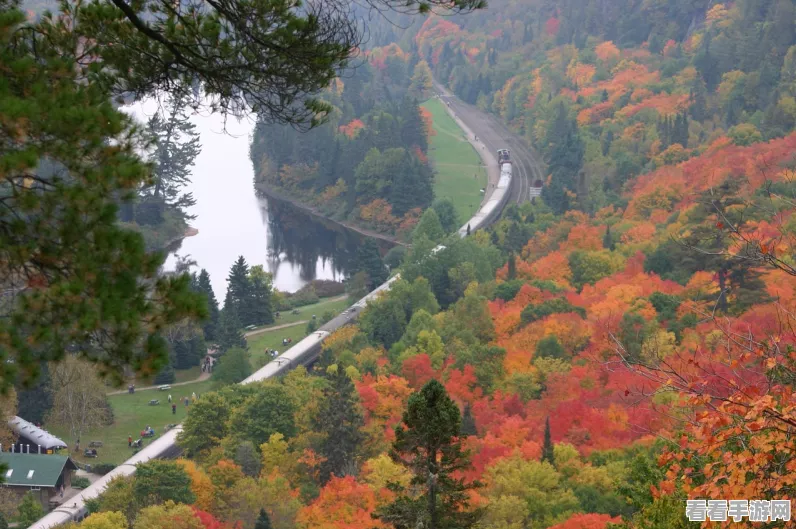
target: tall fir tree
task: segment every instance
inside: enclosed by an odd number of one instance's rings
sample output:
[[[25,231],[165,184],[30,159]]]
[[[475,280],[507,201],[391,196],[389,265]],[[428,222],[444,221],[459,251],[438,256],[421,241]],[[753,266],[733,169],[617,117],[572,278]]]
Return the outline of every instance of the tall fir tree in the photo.
[[[142,189],[141,195],[159,201],[179,212],[186,219],[196,218],[186,213],[186,209],[196,203],[191,193],[183,193],[182,189],[190,182],[191,169],[201,151],[200,138],[195,126],[189,119],[186,113],[187,108],[185,98],[177,96],[168,106],[168,111],[163,117],[159,111],[151,117],[147,124],[148,133],[154,140],[155,148],[151,158],[155,165],[153,174],[154,184]]]
[[[234,308],[236,316],[240,321],[242,328],[252,324],[251,303],[252,292],[251,285],[249,278],[249,268],[244,257],[241,255],[232,266],[228,278],[228,288],[224,306],[225,310],[229,307]]]
[[[369,291],[380,285],[387,279],[388,275],[377,245],[371,238],[367,238],[358,250],[355,266],[353,272],[364,271],[368,277],[367,283]]]
[[[577,179],[582,167],[585,150],[585,146],[579,134],[576,121],[569,118],[568,111],[562,102],[558,107],[556,116],[547,134],[548,150],[548,166],[551,177],[551,184],[543,188],[542,198],[556,214],[563,214],[571,208],[569,193],[577,193]]]
[[[247,348],[246,341],[241,331],[242,325],[238,316],[236,308],[232,300],[230,291],[228,291],[223,308],[221,312],[217,341],[221,351],[226,351],[233,347]]]
[[[513,252],[509,254],[508,263],[508,280],[512,280],[516,278],[516,258]]]
[[[477,436],[477,431],[474,419],[472,416],[470,404],[469,403],[465,404],[465,405],[462,417],[461,434],[464,436]]]
[[[450,398],[440,382],[431,379],[420,391],[410,396],[400,425],[395,430],[395,439],[391,452],[394,461],[404,466],[413,474],[409,489],[392,486],[397,495],[393,501],[378,510],[374,517],[399,529],[422,527],[429,529],[468,529],[475,526],[481,514],[480,510],[469,508],[469,491],[480,486],[477,482],[467,483],[462,479],[454,478],[452,474],[470,467],[469,453],[462,449],[461,432],[461,417],[458,407]]]
[[[401,128],[400,132],[402,143],[407,147],[418,146],[423,153],[427,152],[428,148],[425,126],[420,109],[416,100],[405,98],[402,103],[401,108]]]
[[[610,225],[606,226],[606,231],[602,243],[605,249],[613,251],[615,248],[615,243],[610,229]]]
[[[219,315],[220,317],[218,302],[213,291],[209,274],[206,269],[202,269],[198,277],[198,290],[205,295],[207,300],[208,314],[208,318],[203,324],[204,337],[208,341],[213,341],[217,339],[219,323]]]
[[[543,445],[541,461],[546,461],[552,465],[554,465],[554,449],[551,437],[551,433],[549,419],[549,415],[546,419],[545,424],[544,438]]]
[[[249,272],[250,296],[247,303],[251,318],[250,324],[259,325],[269,324],[274,322],[274,318],[272,302],[272,277],[270,273],[265,272],[262,265],[252,266]]]
[[[365,438],[359,429],[365,424],[358,402],[358,395],[351,379],[342,367],[335,365],[328,368],[327,377],[328,384],[324,389],[318,412],[314,421],[315,431],[326,434],[319,446],[319,454],[326,458],[320,465],[320,480],[325,484],[333,475],[339,477],[356,474],[360,447]]]
[[[254,529],[272,529],[272,525],[269,517],[265,510],[261,508],[259,515],[255,523]]]

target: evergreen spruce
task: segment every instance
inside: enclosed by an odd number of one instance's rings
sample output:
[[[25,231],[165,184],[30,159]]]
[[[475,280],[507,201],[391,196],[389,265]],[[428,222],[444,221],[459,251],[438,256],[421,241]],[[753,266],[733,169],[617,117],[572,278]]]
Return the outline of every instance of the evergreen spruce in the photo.
[[[509,254],[508,263],[508,280],[512,280],[516,278],[516,258],[513,252]]]
[[[577,176],[581,171],[585,150],[585,146],[579,135],[576,121],[569,118],[568,112],[564,104],[560,103],[553,123],[548,131],[546,139],[549,146],[548,155],[549,160],[548,167],[551,177],[551,184],[543,188],[542,195],[543,199],[556,214],[562,214],[570,209],[570,201],[567,191],[574,193],[577,189]]]
[[[477,436],[477,431],[474,419],[471,413],[471,408],[469,403],[467,403],[464,408],[462,419],[461,432],[461,436]]]
[[[262,325],[274,322],[274,317],[272,303],[272,278],[270,274],[264,271],[263,265],[257,265],[252,267],[249,273],[249,284],[250,288],[249,297],[246,303],[248,307],[250,315],[250,325]]]
[[[480,516],[480,511],[469,509],[469,490],[480,486],[478,482],[468,484],[451,476],[454,472],[468,468],[470,464],[469,455],[462,447],[461,434],[461,416],[457,405],[450,399],[441,383],[432,379],[418,392],[410,396],[400,425],[395,429],[396,437],[392,447],[391,456],[395,462],[405,466],[413,475],[410,485],[411,492],[398,486],[392,486],[397,495],[393,502],[378,510],[374,517],[399,528],[424,527],[428,529],[468,529],[475,526]]]
[[[606,226],[606,231],[602,243],[604,248],[613,251],[615,248],[615,243],[612,235],[610,230],[610,226]]]
[[[221,312],[218,337],[217,341],[221,351],[223,352],[233,347],[247,348],[246,341],[241,331],[242,325],[238,316],[234,303],[232,303],[231,292],[228,291],[224,306]]]
[[[550,428],[549,417],[547,417],[545,423],[544,439],[542,452],[542,456],[541,461],[546,461],[552,465],[554,465],[554,453],[553,444],[551,438],[551,433]]]
[[[328,385],[324,389],[315,423],[315,430],[326,435],[319,447],[318,453],[327,459],[320,464],[320,483],[325,484],[333,475],[339,477],[356,474],[360,446],[365,438],[359,429],[365,424],[358,402],[358,394],[350,378],[342,367],[335,365],[328,370],[327,375]]]
[[[228,284],[227,295],[225,299],[224,309],[230,308],[234,308],[236,316],[240,321],[241,327],[245,327],[252,324],[251,303],[251,284],[249,278],[249,268],[244,257],[240,256],[232,266],[227,280]]]
[[[272,525],[269,517],[265,510],[261,508],[259,515],[256,521],[254,529],[272,529]]]
[[[209,316],[207,320],[203,323],[203,328],[205,339],[209,341],[213,341],[217,339],[219,323],[219,306],[212,287],[209,274],[206,269],[202,269],[198,277],[198,288],[206,297]]]
[[[184,97],[178,97],[169,103],[169,111],[163,118],[159,111],[151,117],[147,124],[147,131],[154,140],[156,146],[151,158],[155,165],[153,174],[154,180],[153,185],[142,189],[140,195],[145,199],[151,199],[179,212],[183,218],[192,219],[196,217],[186,213],[186,209],[197,203],[191,193],[182,193],[182,188],[190,183],[191,170],[197,157],[201,151],[200,138],[195,126],[189,119],[186,113],[186,102]]]
[[[387,279],[388,275],[383,261],[380,255],[378,245],[371,238],[367,238],[359,248],[357,254],[356,262],[352,274],[363,270],[368,276],[367,283],[369,291],[383,283]]]

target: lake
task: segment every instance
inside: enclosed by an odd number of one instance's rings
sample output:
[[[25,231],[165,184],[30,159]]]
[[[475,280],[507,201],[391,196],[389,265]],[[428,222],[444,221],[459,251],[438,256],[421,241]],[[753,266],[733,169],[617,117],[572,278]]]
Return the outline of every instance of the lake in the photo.
[[[219,303],[224,303],[230,266],[242,254],[249,265],[261,265],[272,274],[275,287],[284,292],[294,292],[313,279],[344,280],[363,236],[339,225],[311,215],[288,203],[256,195],[253,185],[253,168],[249,156],[250,137],[254,129],[254,120],[239,121],[230,117],[225,125],[222,117],[204,113],[191,118],[200,134],[202,149],[194,165],[192,181],[187,190],[191,192],[198,203],[188,211],[198,217],[189,223],[199,231],[197,235],[186,238],[170,248],[171,252],[165,264],[166,270],[173,270],[176,260],[175,255],[189,256],[210,274],[213,288]],[[129,112],[144,120],[153,114],[157,107],[153,101],[128,107]]]

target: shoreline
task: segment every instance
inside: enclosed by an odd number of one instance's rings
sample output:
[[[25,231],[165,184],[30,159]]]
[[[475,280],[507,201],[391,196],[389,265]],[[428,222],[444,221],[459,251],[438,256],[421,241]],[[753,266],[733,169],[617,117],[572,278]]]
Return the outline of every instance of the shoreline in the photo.
[[[409,248],[409,244],[399,240],[396,237],[383,234],[355,225],[350,222],[333,219],[321,213],[315,207],[303,203],[296,199],[284,194],[270,186],[263,183],[255,183],[255,190],[261,192],[270,198],[286,202],[299,209],[313,216],[338,225],[367,237],[376,238],[389,242],[396,245],[400,245]]]

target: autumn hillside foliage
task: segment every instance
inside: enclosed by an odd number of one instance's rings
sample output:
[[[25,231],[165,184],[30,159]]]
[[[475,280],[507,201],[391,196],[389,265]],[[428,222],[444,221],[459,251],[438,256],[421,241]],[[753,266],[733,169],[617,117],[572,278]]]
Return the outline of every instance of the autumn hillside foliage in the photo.
[[[539,152],[549,177],[541,200],[508,207],[499,222],[464,239],[447,237],[440,252],[422,229],[403,259],[400,281],[368,306],[357,321],[330,336],[313,370],[297,369],[276,381],[224,388],[198,399],[179,441],[192,461],[176,463],[171,483],[180,483],[182,495],[136,499],[142,484],[115,482],[94,510],[121,513],[134,529],[143,512],[169,500],[192,505],[225,525],[261,529],[260,508],[274,528],[333,529],[402,526],[389,520],[422,519],[424,493],[439,477],[429,469],[441,461],[408,462],[405,426],[409,408],[429,386],[446,395],[448,425],[460,422],[454,468],[439,487],[466,496],[448,512],[479,514],[478,529],[683,529],[700,527],[684,518],[684,499],[790,499],[796,494],[796,252],[796,39],[793,0],[715,2],[635,2],[628,0],[495,0],[490,16],[436,17],[379,29],[367,74],[333,86],[342,113],[324,141],[349,149],[376,141],[376,153],[361,152],[362,165],[343,174],[322,176],[323,163],[300,169],[295,162],[314,142],[282,137],[280,151],[293,159],[278,177],[295,189],[318,190],[376,223],[395,224],[398,197],[385,184],[383,169],[423,157],[393,140],[380,144],[398,124],[412,122],[426,140],[433,129],[421,113],[407,122],[377,111],[390,81],[402,78],[406,90],[422,94],[432,73],[465,100],[495,114]],[[272,161],[261,140],[255,163]],[[757,526],[745,521],[733,527],[786,527],[783,521]],[[358,92],[373,112],[357,112]]]

